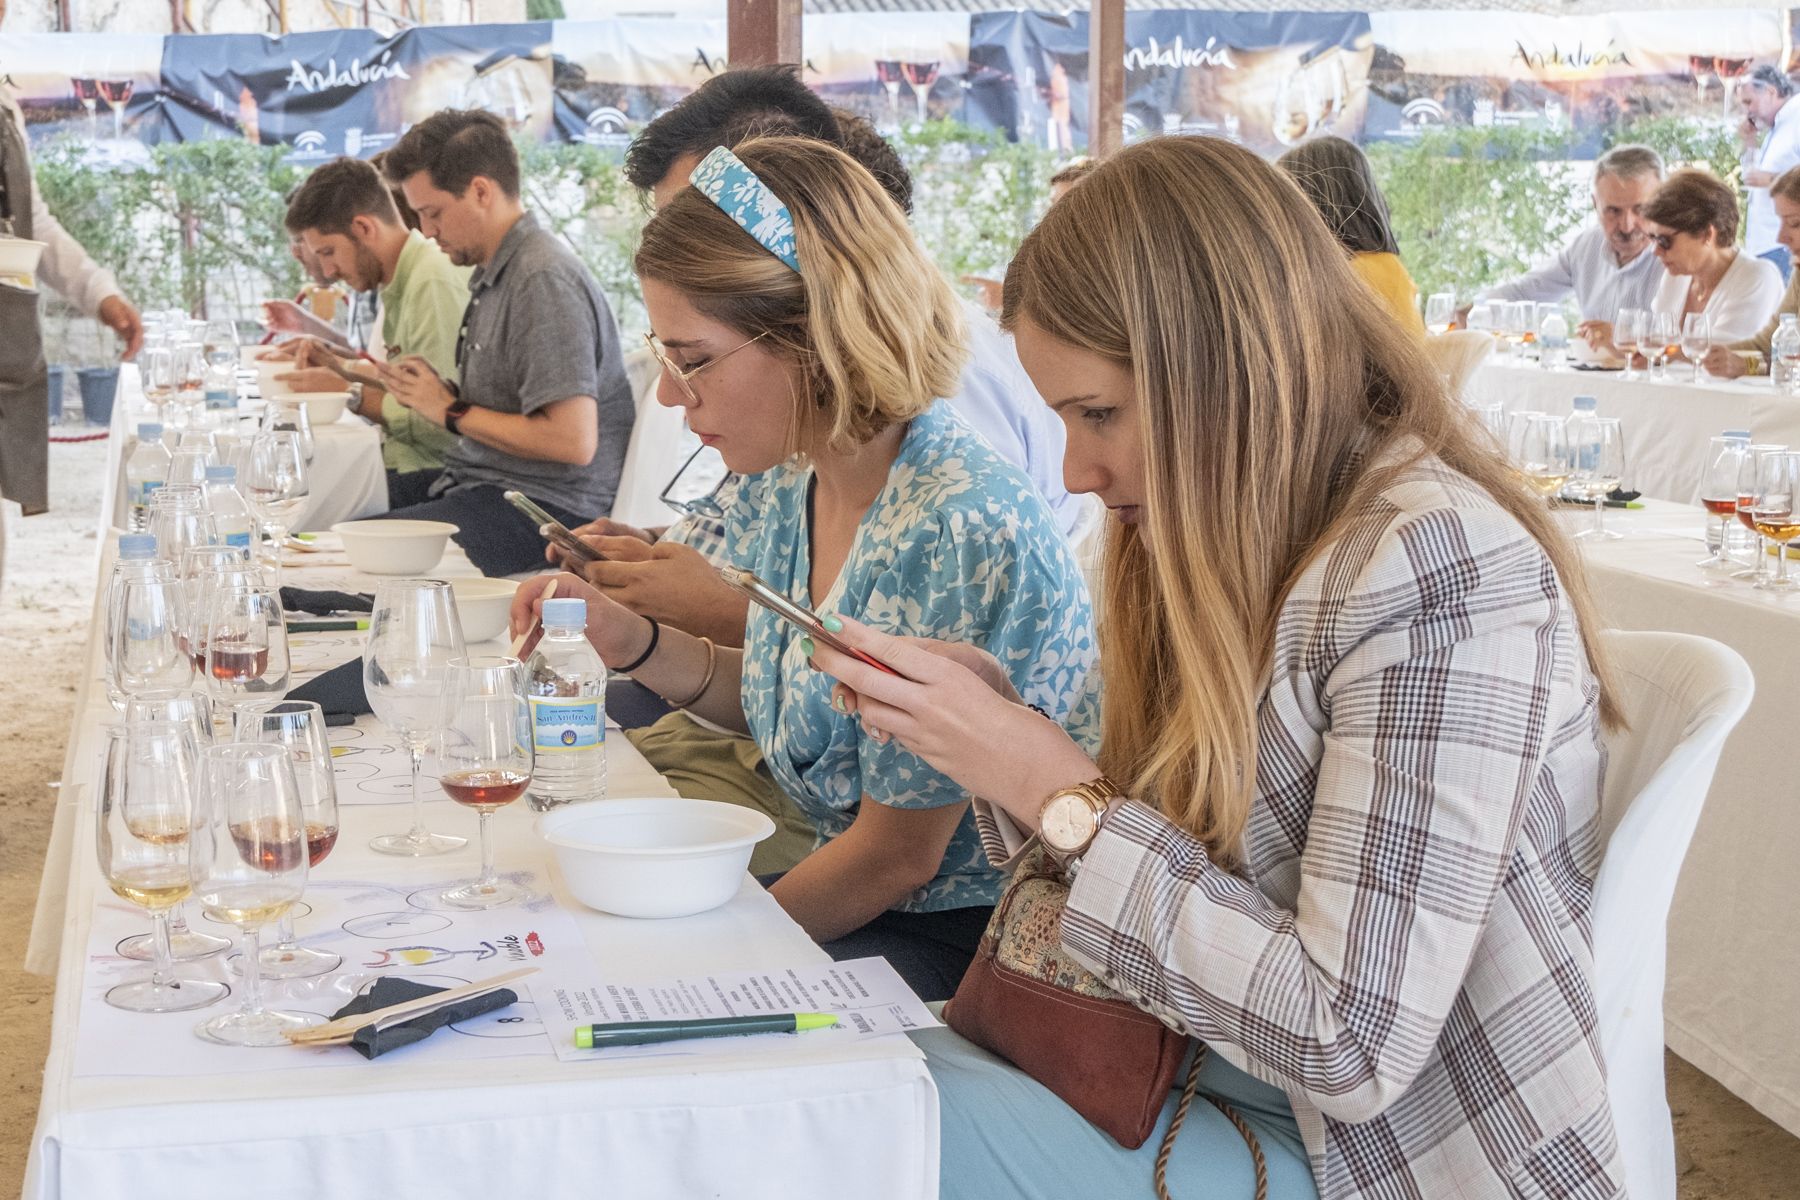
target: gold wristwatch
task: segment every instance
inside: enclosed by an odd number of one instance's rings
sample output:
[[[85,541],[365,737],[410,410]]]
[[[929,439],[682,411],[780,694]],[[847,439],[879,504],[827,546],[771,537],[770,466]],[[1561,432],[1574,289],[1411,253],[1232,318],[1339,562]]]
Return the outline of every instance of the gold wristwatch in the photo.
[[[1103,776],[1056,792],[1041,805],[1039,816],[1039,833],[1043,844],[1071,875],[1099,832],[1113,800],[1122,795],[1121,789]]]

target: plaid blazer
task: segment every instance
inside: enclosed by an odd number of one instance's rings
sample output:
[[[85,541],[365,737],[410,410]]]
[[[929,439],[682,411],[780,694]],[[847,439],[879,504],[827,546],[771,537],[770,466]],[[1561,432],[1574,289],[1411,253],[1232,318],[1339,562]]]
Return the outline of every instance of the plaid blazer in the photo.
[[[1543,549],[1474,483],[1429,458],[1405,469],[1305,571],[1280,612],[1270,677],[1259,702],[1256,794],[1240,874],[1219,870],[1195,840],[1140,802],[1119,807],[1079,866],[1063,921],[1064,947],[1131,999],[1290,1096],[1322,1197],[1599,1199],[1624,1195],[1592,996],[1588,911],[1601,853],[1597,820],[1603,760],[1596,683],[1586,664],[1573,612]]]

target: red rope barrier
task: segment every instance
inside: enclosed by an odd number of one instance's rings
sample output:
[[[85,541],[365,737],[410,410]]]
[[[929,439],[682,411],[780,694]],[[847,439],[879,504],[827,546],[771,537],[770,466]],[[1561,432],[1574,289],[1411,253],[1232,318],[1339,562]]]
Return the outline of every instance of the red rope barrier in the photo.
[[[84,434],[59,436],[51,433],[48,440],[53,443],[81,443],[107,439],[110,431],[101,431]]]

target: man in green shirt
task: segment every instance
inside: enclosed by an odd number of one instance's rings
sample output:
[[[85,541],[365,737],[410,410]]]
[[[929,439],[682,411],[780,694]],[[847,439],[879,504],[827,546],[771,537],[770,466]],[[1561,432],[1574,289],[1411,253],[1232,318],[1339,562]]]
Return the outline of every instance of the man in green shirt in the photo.
[[[291,199],[285,221],[291,234],[302,239],[327,279],[342,279],[357,293],[379,288],[381,311],[380,336],[390,358],[420,355],[446,380],[457,380],[456,344],[469,294],[470,268],[455,266],[438,245],[403,224],[387,186],[373,167],[357,159],[339,158],[316,169]],[[355,411],[384,429],[383,460],[391,474],[443,467],[445,451],[458,440],[455,434],[411,411],[381,389],[371,371],[357,371],[360,392]],[[327,348],[307,346],[297,365],[326,361]]]

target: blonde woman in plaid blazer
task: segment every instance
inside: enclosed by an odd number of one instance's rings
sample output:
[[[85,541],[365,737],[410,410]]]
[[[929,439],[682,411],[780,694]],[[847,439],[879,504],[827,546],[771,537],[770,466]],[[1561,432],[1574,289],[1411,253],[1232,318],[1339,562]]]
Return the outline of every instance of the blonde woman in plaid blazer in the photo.
[[[1623,1195],[1592,997],[1588,913],[1599,856],[1600,729],[1617,717],[1577,561],[1545,507],[1517,484],[1408,339],[1355,280],[1316,212],[1278,171],[1227,141],[1170,137],[1139,144],[1101,165],[1027,238],[1008,275],[1004,315],[1027,369],[1069,428],[1065,475],[1071,491],[1096,492],[1112,511],[1103,594],[1104,748],[1097,763],[1000,685],[998,671],[969,648],[890,638],[845,620],[846,636],[908,677],[886,677],[819,646],[815,655],[873,738],[894,737],[1028,833],[1048,814],[1074,873],[1062,944],[1126,996],[1210,1048],[1202,1089],[1237,1101],[1262,1137],[1273,1196],[1344,1198],[1605,1198]],[[942,1030],[922,1037],[942,1094],[945,1196],[1146,1195],[1157,1133],[1137,1152],[1120,1149],[1027,1076]],[[1176,1196],[1249,1196],[1249,1156],[1208,1106],[1197,1105],[1176,1143],[1168,1180]],[[1098,778],[1111,802],[1073,811],[1065,789]]]

